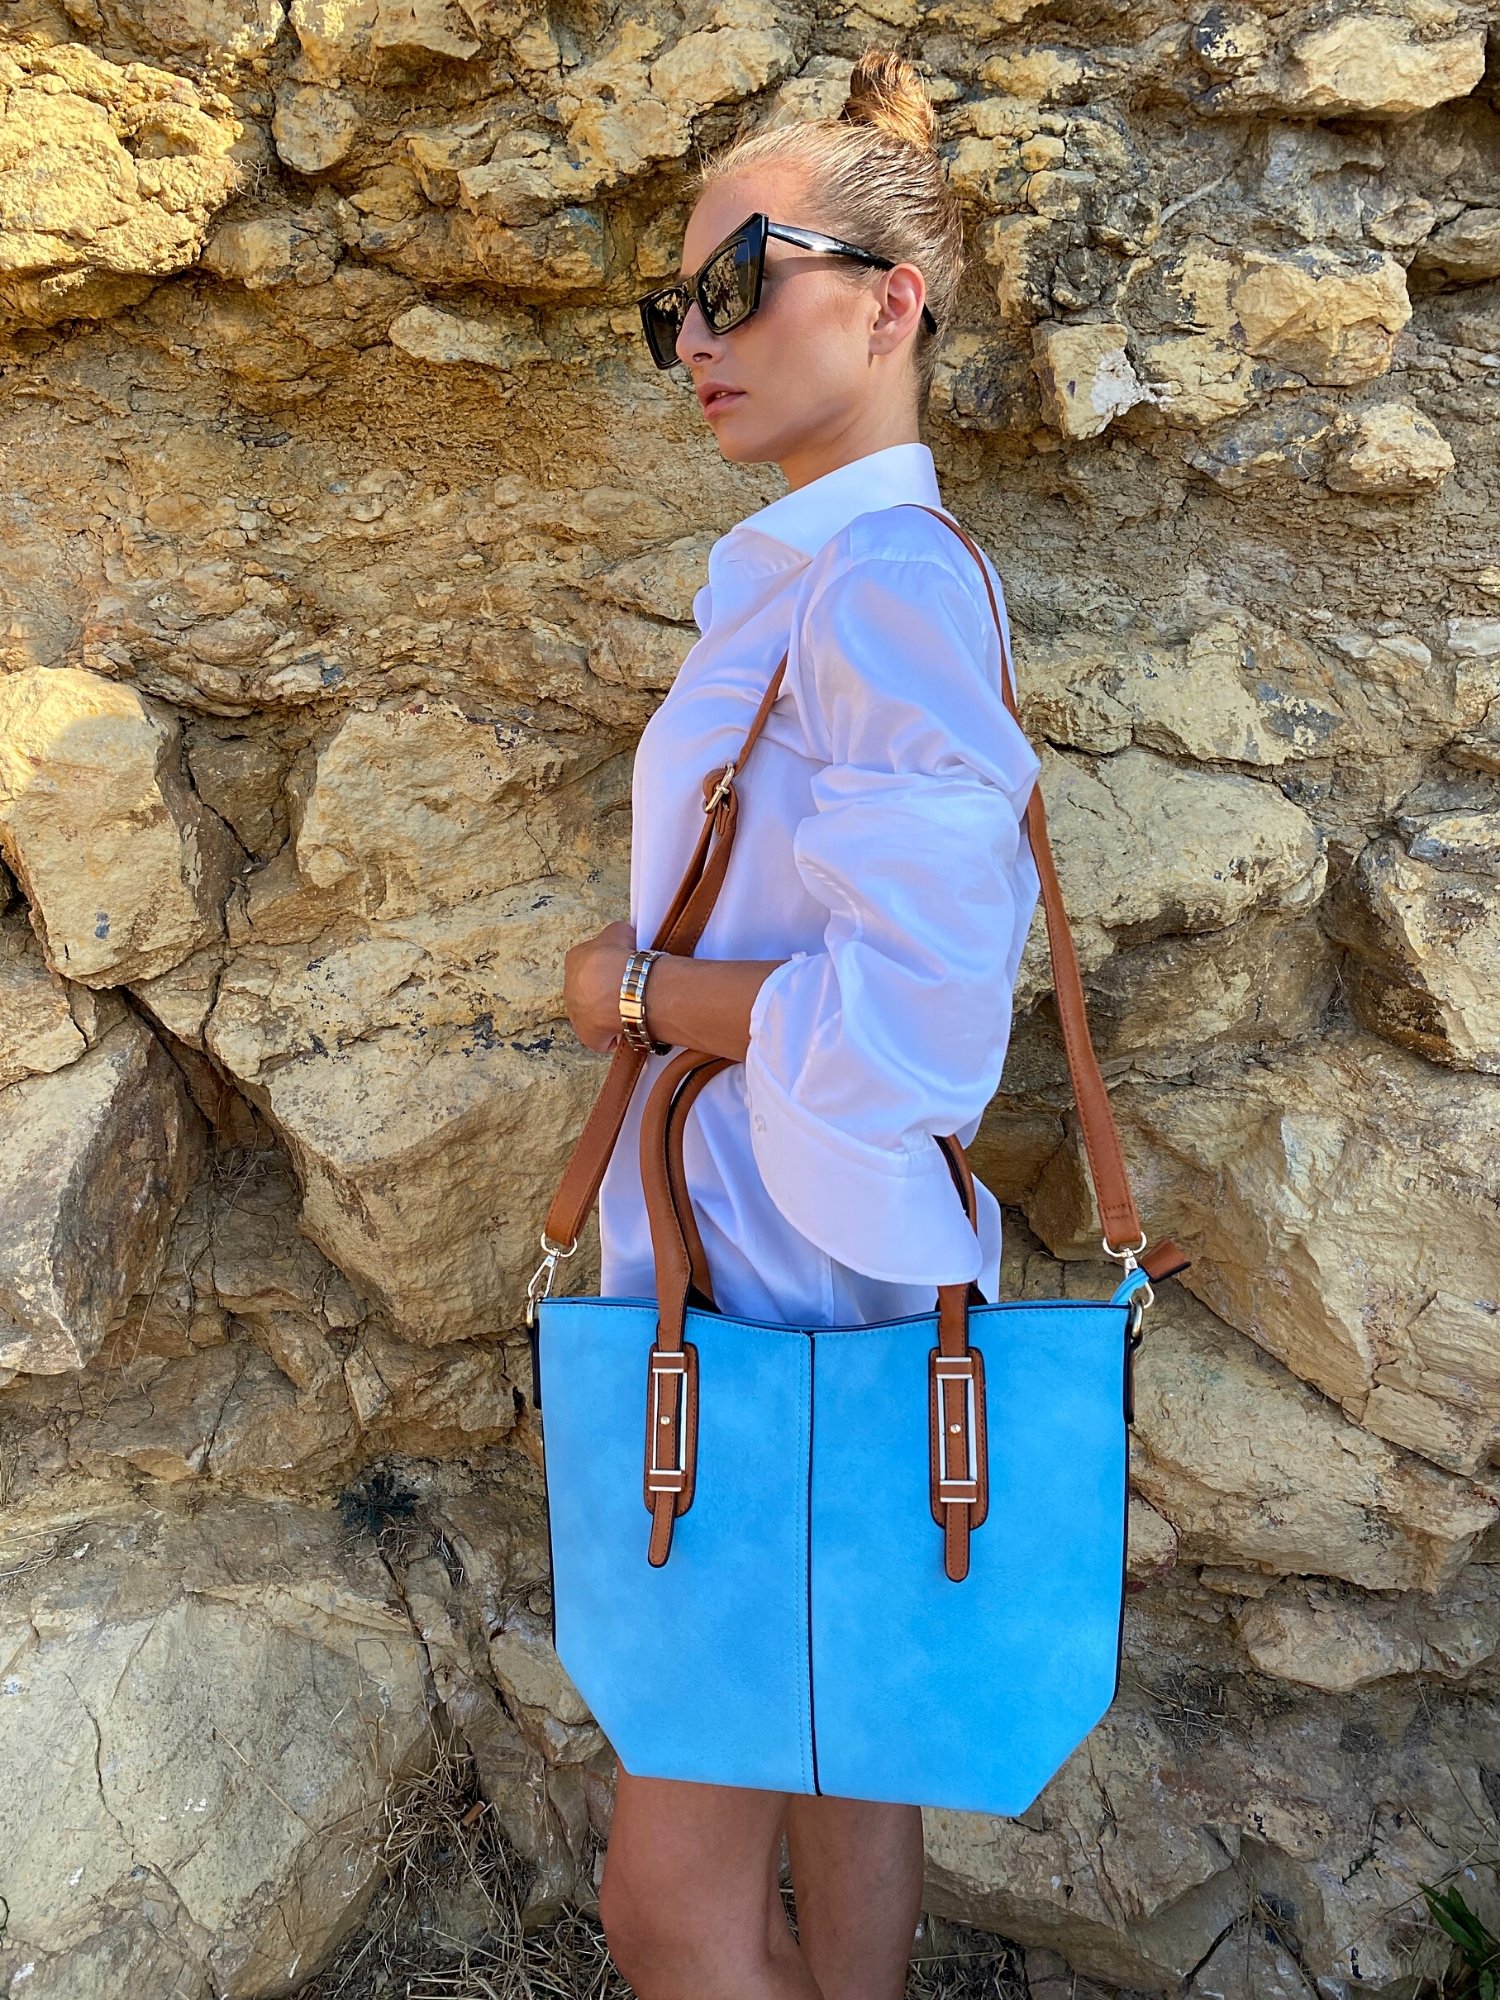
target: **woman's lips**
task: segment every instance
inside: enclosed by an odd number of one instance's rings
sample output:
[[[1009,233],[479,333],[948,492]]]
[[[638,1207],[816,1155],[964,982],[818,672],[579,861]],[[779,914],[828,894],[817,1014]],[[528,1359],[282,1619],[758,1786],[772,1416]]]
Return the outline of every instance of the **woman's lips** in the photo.
[[[708,397],[704,405],[705,415],[711,415],[740,399],[745,392],[737,391],[716,392]]]

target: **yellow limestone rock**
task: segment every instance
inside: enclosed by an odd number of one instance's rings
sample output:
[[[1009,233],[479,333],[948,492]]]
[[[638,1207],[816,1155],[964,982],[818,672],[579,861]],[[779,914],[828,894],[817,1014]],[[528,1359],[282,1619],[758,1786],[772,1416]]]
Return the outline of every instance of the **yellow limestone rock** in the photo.
[[[0,1092],[0,1256],[0,1366],[45,1374],[82,1367],[123,1314],[134,1292],[149,1287],[164,1261],[168,1229],[203,1161],[203,1128],[174,1062],[138,1018],[129,1015],[77,1060],[50,1073],[27,1076]]]
[[[1332,451],[1324,474],[1327,485],[1335,491],[1401,494],[1419,492],[1439,486],[1456,464],[1453,451],[1431,419],[1412,404],[1389,400],[1362,410]]]
[[[1038,326],[1034,333],[1035,368],[1042,387],[1044,408],[1050,421],[1068,438],[1079,439],[1099,435],[1117,415],[1148,398],[1125,349],[1129,329],[1116,321],[1073,325]]]
[[[1500,276],[1500,206],[1471,207],[1433,233],[1419,247],[1411,265],[1414,271],[1436,271],[1465,282],[1478,282]]]
[[[1394,257],[1374,251],[1348,260],[1313,251],[1298,251],[1286,256],[1248,258],[1246,275],[1232,289],[1232,301],[1249,351],[1315,383],[1345,386],[1378,376],[1388,368],[1396,336],[1412,317],[1403,268]]]
[[[1195,1080],[1192,1089],[1124,1083],[1111,1094],[1127,1155],[1140,1164],[1136,1193],[1143,1212],[1172,1217],[1172,1232],[1195,1257],[1180,1283],[1337,1405],[1363,1430],[1476,1482],[1495,1480],[1488,1468],[1500,1434],[1500,1170],[1493,1139],[1500,1116],[1500,1077],[1444,1069],[1361,1030],[1346,1029],[1282,1049],[1235,1074]],[[1324,1487],[1329,1473],[1309,1464],[1308,1477]],[[1373,1575],[1346,1573],[1374,1588]]]
[[[0,847],[29,898],[52,970],[81,983],[107,987],[161,974],[222,934],[222,906],[241,853],[227,828],[197,797],[181,773],[177,720],[123,685],[77,668],[34,669],[0,679]]]
[[[79,2000],[216,1991],[249,1996],[295,1991],[347,1934],[379,1879],[378,1846],[354,1833],[377,1820],[390,1783],[426,1768],[434,1753],[421,1643],[385,1565],[367,1540],[351,1549],[335,1512],[276,1500],[222,1499],[177,1504],[158,1488],[115,1509],[97,1502],[79,1527],[59,1522],[26,1553],[50,1558],[7,1565],[11,1581],[0,1585],[0,1669],[9,1698],[0,1704],[0,1841],[7,1855],[5,1971],[30,1963],[37,1988]]]
[[[201,249],[210,219],[240,188],[243,169],[230,153],[243,128],[220,101],[211,107],[191,80],[141,63],[113,64],[80,43],[43,48],[19,42],[0,52],[0,324],[48,326],[63,318],[106,316],[143,297],[157,279],[192,265]]]
[[[1280,93],[1285,108],[1326,116],[1408,117],[1473,91],[1484,75],[1486,30],[1478,24],[1458,34],[1430,40],[1416,40],[1406,23],[1374,15],[1354,12],[1304,34],[1290,48]]]

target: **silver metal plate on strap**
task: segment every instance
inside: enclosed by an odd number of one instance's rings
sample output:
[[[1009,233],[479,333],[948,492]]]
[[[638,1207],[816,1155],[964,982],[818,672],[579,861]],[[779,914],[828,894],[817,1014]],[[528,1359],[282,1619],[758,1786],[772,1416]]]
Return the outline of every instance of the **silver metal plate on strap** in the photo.
[[[649,1374],[651,1386],[650,1419],[651,1444],[646,1479],[648,1490],[655,1492],[684,1490],[686,1470],[686,1435],[687,1355],[679,1351],[665,1351],[652,1347],[649,1359]],[[675,1457],[664,1463],[661,1453],[663,1443],[662,1432],[673,1428],[674,1414],[663,1408],[663,1382],[669,1379],[677,1380],[675,1420],[676,1438]]]
[[[943,1503],[977,1502],[979,1497],[977,1451],[975,1376],[972,1356],[947,1356],[939,1354],[935,1359],[936,1392],[942,1437],[941,1468],[938,1490],[939,1501]],[[942,1385],[946,1380],[961,1380],[965,1387],[963,1424],[950,1424],[947,1415],[947,1401]],[[950,1440],[961,1428],[963,1445],[963,1475],[958,1477],[948,1476],[947,1469],[951,1462]]]

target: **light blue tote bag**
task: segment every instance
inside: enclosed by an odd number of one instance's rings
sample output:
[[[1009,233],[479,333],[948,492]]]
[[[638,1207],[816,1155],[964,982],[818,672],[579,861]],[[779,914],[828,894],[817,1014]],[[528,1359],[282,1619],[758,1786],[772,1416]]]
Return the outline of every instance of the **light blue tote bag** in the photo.
[[[936,1285],[932,1312],[855,1326],[807,1328],[719,1312],[683,1168],[683,1128],[697,1094],[730,1059],[684,1049],[661,1071],[643,1111],[640,1163],[656,1261],[656,1298],[552,1296],[556,1262],[574,1252],[645,1057],[623,1037],[550,1211],[527,1301],[535,1401],[541,1413],[557,1654],[630,1774],[1011,1815],[1022,1813],[1108,1709],[1118,1692],[1124,1610],[1133,1357],[1152,1285],[1189,1262],[1170,1238],[1146,1249],[1094,1050],[1038,786],[1026,816],[1045,909],[1057,1001],[1106,1251],[1124,1272],[1106,1298],[986,1302],[976,1284]],[[722,881],[737,818],[734,785],[780,686],[784,656],[734,763],[704,777],[705,828],[655,944],[691,953]],[[962,1146],[937,1138],[972,1225],[975,1187]],[[966,532],[933,508],[981,561]],[[1008,660],[1001,687],[1014,715]]]

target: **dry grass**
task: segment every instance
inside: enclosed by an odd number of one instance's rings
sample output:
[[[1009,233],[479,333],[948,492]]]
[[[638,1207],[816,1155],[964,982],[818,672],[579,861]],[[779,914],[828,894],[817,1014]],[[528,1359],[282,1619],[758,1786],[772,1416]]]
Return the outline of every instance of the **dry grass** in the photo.
[[[433,1766],[421,1775],[393,1781],[384,1804],[379,1856],[383,1877],[362,1926],[321,1974],[298,1990],[298,2000],[633,2000],[633,1991],[613,1968],[599,1921],[585,1910],[571,1909],[541,1924],[523,1914],[533,1870],[508,1846],[482,1793],[468,1751],[435,1737]],[[998,1939],[928,1916],[914,1959],[907,2000],[1022,2000],[1026,1990],[1017,1951]],[[795,1928],[795,1905],[789,1888],[782,1893]]]
[[[1021,1949],[998,1936],[931,1915],[923,1915],[920,1940],[908,1979],[907,2000],[1026,2000],[1028,1990]]]
[[[360,1930],[316,1979],[299,1989],[298,2000],[498,2000],[630,2000],[630,1990],[612,1970],[601,1929],[585,1914],[569,1912],[548,1925],[529,1927],[523,1912],[533,1870],[504,1840],[492,1809],[479,1790],[473,1761],[467,1751],[437,1738],[433,1765],[422,1775],[394,1780],[386,1796],[379,1857],[384,1877]]]

